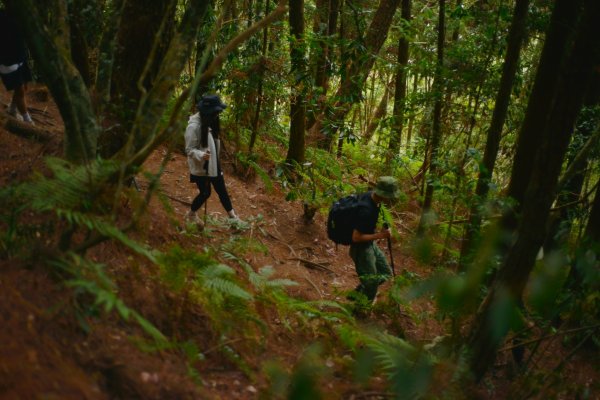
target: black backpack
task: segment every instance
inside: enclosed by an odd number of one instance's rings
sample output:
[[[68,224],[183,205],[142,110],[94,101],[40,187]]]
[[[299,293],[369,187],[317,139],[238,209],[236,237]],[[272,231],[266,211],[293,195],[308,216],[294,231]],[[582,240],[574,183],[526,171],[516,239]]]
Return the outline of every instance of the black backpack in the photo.
[[[356,213],[359,207],[360,203],[359,195],[354,194],[349,196],[344,197],[334,202],[329,211],[327,223],[327,237],[337,244],[348,245],[352,244],[352,235],[356,225]]]

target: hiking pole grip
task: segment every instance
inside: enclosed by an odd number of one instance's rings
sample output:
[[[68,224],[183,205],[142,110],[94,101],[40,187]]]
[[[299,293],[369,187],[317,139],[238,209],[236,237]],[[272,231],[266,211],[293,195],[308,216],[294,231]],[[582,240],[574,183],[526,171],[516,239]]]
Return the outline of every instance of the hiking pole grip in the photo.
[[[395,270],[393,258],[392,247],[391,239],[389,236],[387,239],[388,246],[388,250],[390,255],[390,261],[392,272],[392,276],[396,277],[395,276]],[[387,222],[383,222],[385,223],[383,225],[384,229],[389,229],[389,226]]]

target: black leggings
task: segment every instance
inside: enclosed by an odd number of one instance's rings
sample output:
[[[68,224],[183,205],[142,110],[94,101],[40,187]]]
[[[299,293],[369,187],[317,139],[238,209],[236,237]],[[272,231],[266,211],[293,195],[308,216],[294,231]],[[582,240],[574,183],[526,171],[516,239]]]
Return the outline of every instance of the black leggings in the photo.
[[[192,202],[191,211],[196,212],[211,195],[211,183],[218,195],[220,201],[226,212],[232,211],[233,207],[226,188],[224,178],[221,172],[217,177],[195,176],[194,180],[200,192]]]

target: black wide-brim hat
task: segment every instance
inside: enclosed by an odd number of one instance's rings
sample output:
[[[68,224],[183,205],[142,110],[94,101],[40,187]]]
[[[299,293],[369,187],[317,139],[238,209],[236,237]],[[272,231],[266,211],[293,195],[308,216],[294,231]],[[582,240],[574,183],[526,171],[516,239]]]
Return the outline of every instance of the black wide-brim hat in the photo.
[[[220,112],[227,108],[227,105],[223,103],[218,95],[204,95],[197,104],[197,108],[201,114],[211,114]]]

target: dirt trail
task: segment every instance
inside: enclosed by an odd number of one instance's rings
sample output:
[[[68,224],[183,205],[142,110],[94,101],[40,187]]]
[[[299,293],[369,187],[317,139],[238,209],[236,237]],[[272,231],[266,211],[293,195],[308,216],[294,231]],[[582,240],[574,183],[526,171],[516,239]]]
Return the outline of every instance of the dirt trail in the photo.
[[[201,368],[203,386],[195,385],[189,377],[184,356],[168,353],[144,353],[127,338],[136,333],[132,325],[123,325],[115,315],[97,320],[89,319],[90,332],[85,334],[70,307],[73,298],[59,286],[46,267],[17,265],[12,261],[2,261],[0,265],[0,314],[4,317],[0,340],[0,398],[29,399],[44,394],[58,398],[97,399],[110,397],[159,399],[166,398],[257,398],[255,384],[235,366],[214,351]],[[206,234],[187,234],[182,231],[184,215],[197,190],[189,181],[187,163],[184,154],[173,153],[160,180],[161,190],[173,210],[170,216],[157,198],[152,201],[146,217],[134,238],[158,249],[166,249],[174,245],[203,252],[206,247],[217,248],[232,242],[232,238],[245,238],[247,243],[258,242],[262,247],[242,253],[255,270],[270,264],[278,276],[293,280],[299,284],[289,289],[290,294],[305,299],[324,299],[345,302],[344,291],[354,288],[358,281],[346,247],[337,248],[326,238],[324,217],[318,214],[312,224],[303,224],[301,204],[286,202],[280,189],[268,192],[260,180],[245,182],[230,172],[225,159],[226,183],[236,211],[249,225],[248,229],[237,231],[225,223],[225,213],[214,193],[208,201],[209,226]],[[136,265],[116,243],[104,242],[87,254],[92,260],[106,264],[127,304],[153,322],[159,329],[168,334],[181,329],[189,336],[215,343],[200,311],[186,317],[185,326],[175,328],[166,307],[177,302],[156,285],[153,267]],[[44,157],[61,154],[62,124],[59,113],[44,87],[34,85],[27,96],[37,127],[47,131],[54,139],[44,144],[19,137],[0,127],[0,184],[5,185],[28,179],[33,172],[44,168]],[[277,332],[269,345],[274,356],[286,359],[293,364],[303,349],[303,341]],[[167,151],[161,147],[143,164],[146,171],[157,171]],[[149,184],[143,172],[136,178],[143,195]],[[9,103],[11,96],[0,87],[0,107]],[[403,266],[405,259],[399,252],[393,256],[397,266]],[[346,384],[342,376],[335,379],[341,388]],[[251,362],[259,369],[262,361],[259,357]]]

